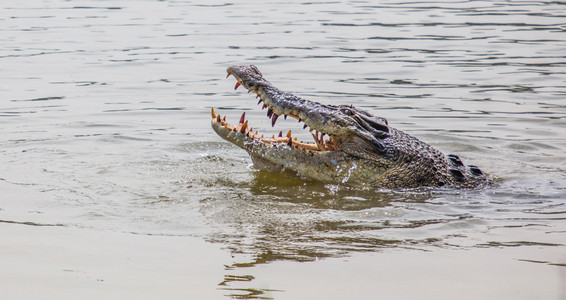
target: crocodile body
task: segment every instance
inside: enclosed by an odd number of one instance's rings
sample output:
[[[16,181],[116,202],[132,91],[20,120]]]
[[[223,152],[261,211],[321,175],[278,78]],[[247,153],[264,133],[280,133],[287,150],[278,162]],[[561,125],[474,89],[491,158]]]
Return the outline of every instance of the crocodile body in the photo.
[[[274,125],[279,116],[291,117],[299,120],[313,135],[314,143],[299,142],[291,136],[291,131],[286,136],[280,133],[279,137],[266,138],[251,129],[243,114],[238,124],[230,124],[223,118],[212,110],[212,128],[223,138],[247,151],[256,167],[275,172],[286,170],[305,177],[325,182],[352,184],[365,184],[383,188],[395,189],[399,188],[434,187],[448,186],[466,188],[479,188],[490,184],[491,180],[476,166],[466,166],[457,155],[447,155],[414,137],[390,126],[385,118],[376,116],[350,105],[327,105],[307,100],[279,90],[263,77],[257,67],[252,66],[230,66],[227,70],[228,76],[232,75],[237,79],[236,90],[240,85],[256,94]]]

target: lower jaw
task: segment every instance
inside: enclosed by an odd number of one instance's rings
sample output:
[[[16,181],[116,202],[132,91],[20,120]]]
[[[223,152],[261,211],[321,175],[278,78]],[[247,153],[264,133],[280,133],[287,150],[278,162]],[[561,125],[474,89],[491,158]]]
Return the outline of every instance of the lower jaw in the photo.
[[[297,137],[293,138],[290,129],[285,137],[281,131],[277,137],[273,135],[271,138],[267,138],[262,135],[256,130],[255,132],[245,119],[245,112],[242,116],[238,124],[231,124],[226,121],[226,116],[222,117],[218,114],[215,114],[214,109],[211,110],[212,120],[212,125],[216,132],[222,137],[233,143],[238,144],[238,140],[242,140],[242,142],[253,143],[268,147],[272,147],[275,145],[285,144],[300,151],[319,152],[323,152],[337,150],[335,145],[330,141],[324,142],[324,135],[318,136],[318,131],[315,137],[314,133],[316,143],[306,143],[297,141]],[[230,132],[240,135],[232,141],[228,136]]]

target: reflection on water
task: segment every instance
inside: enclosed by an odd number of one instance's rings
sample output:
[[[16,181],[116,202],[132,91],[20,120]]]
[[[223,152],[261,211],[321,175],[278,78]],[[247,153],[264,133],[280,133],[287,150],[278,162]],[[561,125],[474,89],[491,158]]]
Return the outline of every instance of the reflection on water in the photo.
[[[237,253],[246,253],[255,257],[245,265],[284,259],[297,260],[315,260],[319,258],[346,254],[351,251],[373,251],[384,248],[426,249],[431,246],[449,248],[483,247],[487,245],[562,245],[553,242],[537,241],[498,241],[486,240],[476,233],[505,228],[517,228],[535,226],[548,227],[554,220],[564,220],[562,199],[566,196],[564,192],[544,196],[540,190],[529,192],[524,190],[516,191],[518,183],[502,184],[496,188],[480,191],[440,190],[406,191],[381,191],[329,185],[313,182],[306,182],[290,177],[265,173],[257,171],[250,185],[234,184],[235,193],[220,199],[204,199],[202,212],[221,224],[221,233],[213,233],[211,240],[231,245]],[[540,183],[543,189],[548,189],[547,183]],[[231,228],[235,231],[230,235],[226,228]],[[475,240],[475,244],[469,244],[468,239]],[[526,219],[535,222],[525,224]],[[225,182],[226,187],[234,183]]]
[[[226,269],[233,276],[250,276],[249,267],[281,260],[304,262],[333,257],[342,257],[357,252],[371,252],[392,249],[415,251],[431,251],[435,249],[447,249],[460,250],[478,248],[534,247],[564,247],[563,230],[566,194],[563,185],[545,181],[529,180],[528,187],[524,181],[506,181],[491,189],[481,191],[435,190],[396,192],[326,185],[314,182],[306,182],[287,175],[276,175],[257,171],[250,183],[223,182],[224,186],[234,188],[219,199],[204,199],[201,212],[215,222],[215,231],[208,237],[209,241],[226,245],[234,255],[234,263]],[[242,290],[242,281],[226,279],[223,283],[234,297],[252,297],[259,292],[270,294],[269,291],[255,290],[250,295],[248,290]]]
[[[6,197],[0,208],[0,221],[22,224],[53,224],[156,235],[196,236],[227,247],[235,259],[218,286],[233,298],[263,298],[283,292],[255,287],[254,266],[280,260],[305,261],[392,249],[408,252],[421,250],[523,247],[565,247],[566,187],[566,104],[565,39],[564,4],[557,2],[454,1],[450,2],[399,1],[218,3],[183,1],[112,2],[55,0],[15,2],[4,5],[4,13],[0,18],[1,103],[0,183]],[[329,104],[353,104],[388,119],[392,126],[415,135],[447,153],[455,153],[499,179],[497,186],[481,191],[438,190],[396,191],[322,184],[283,174],[270,174],[254,170],[246,153],[216,137],[209,124],[209,113],[212,106],[236,120],[244,109],[251,123],[269,135],[289,128],[302,140],[312,139],[298,124],[282,120],[273,128],[252,97],[232,90],[234,81],[224,80],[227,65],[256,63],[273,84],[307,98]],[[547,261],[561,267],[563,262]]]

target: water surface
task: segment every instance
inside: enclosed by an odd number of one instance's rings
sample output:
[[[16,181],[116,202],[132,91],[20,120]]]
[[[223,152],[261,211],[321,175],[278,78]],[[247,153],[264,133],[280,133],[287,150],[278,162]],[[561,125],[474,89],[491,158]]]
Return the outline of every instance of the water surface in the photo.
[[[0,17],[0,128],[0,187],[3,191],[0,212],[1,226],[55,225],[60,227],[144,236],[148,241],[157,236],[197,239],[230,255],[230,262],[218,260],[224,276],[199,274],[217,283],[216,288],[196,293],[235,298],[321,298],[373,295],[375,285],[362,285],[374,276],[406,281],[414,290],[382,288],[384,298],[410,298],[419,292],[442,299],[447,295],[430,291],[436,282],[458,283],[464,298],[527,299],[532,295],[554,300],[564,296],[566,255],[566,222],[566,6],[559,2],[521,1],[414,1],[230,2],[203,1],[50,1],[7,2]],[[224,79],[226,67],[233,64],[256,64],[272,84],[306,98],[329,104],[352,104],[388,119],[390,125],[414,135],[447,153],[455,153],[498,179],[496,187],[478,191],[442,190],[412,192],[330,185],[254,170],[247,153],[217,137],[210,127],[210,107],[235,122],[244,110],[252,125],[269,135],[290,129],[302,140],[312,139],[296,122],[280,120],[274,129],[254,98],[241,90],[233,91],[234,79]],[[437,269],[422,287],[414,284],[427,274],[416,275],[418,267]],[[304,282],[292,280],[309,275],[318,279],[311,291]],[[335,273],[348,274],[337,288]],[[442,270],[456,274],[443,278]],[[102,289],[113,286],[108,278]],[[424,263],[437,258],[435,266]]]

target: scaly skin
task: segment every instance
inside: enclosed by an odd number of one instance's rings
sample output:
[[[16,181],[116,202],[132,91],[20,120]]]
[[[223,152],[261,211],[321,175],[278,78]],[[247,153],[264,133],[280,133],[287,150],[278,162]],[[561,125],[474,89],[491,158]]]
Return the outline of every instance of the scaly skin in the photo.
[[[293,139],[290,132],[284,137],[265,138],[250,128],[244,114],[238,124],[229,124],[212,110],[212,128],[223,138],[246,150],[250,155],[255,166],[261,169],[276,172],[286,170],[302,176],[325,182],[355,184],[366,184],[390,189],[405,188],[451,186],[465,188],[479,188],[490,184],[491,180],[486,177],[480,169],[474,166],[465,166],[457,155],[445,155],[438,150],[410,135],[389,126],[387,120],[373,115],[363,110],[347,105],[327,105],[303,99],[281,91],[264,79],[257,67],[251,66],[230,66],[227,70],[228,76],[233,75],[237,81],[236,88],[241,85],[251,92],[255,92],[262,103],[274,125],[280,115],[293,117],[304,123],[313,134],[315,143],[300,143]]]

